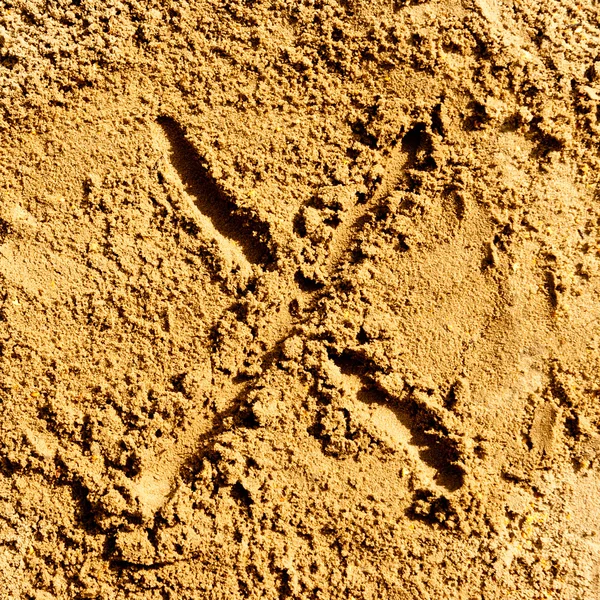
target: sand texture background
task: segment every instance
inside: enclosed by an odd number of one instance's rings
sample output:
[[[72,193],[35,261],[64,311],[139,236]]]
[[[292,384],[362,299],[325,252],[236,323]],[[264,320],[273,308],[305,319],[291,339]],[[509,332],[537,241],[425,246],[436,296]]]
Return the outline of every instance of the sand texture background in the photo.
[[[600,598],[600,9],[595,0],[302,0],[298,2],[222,0],[0,0],[0,599],[342,599],[587,600]]]

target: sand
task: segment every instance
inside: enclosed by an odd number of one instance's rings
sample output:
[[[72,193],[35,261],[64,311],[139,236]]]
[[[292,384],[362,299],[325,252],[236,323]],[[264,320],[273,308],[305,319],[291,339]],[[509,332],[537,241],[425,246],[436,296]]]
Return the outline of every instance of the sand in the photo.
[[[594,0],[268,1],[3,0],[0,5],[0,599],[465,599],[600,599],[600,9]]]

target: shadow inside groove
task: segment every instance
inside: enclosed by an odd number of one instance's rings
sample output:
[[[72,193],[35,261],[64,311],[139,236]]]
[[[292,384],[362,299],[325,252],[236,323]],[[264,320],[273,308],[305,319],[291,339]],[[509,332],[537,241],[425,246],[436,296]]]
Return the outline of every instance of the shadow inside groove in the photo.
[[[367,405],[373,404],[387,407],[411,435],[410,443],[418,449],[420,459],[426,464],[436,470],[435,483],[453,493],[464,485],[464,470],[459,466],[460,454],[453,440],[446,435],[436,424],[436,417],[425,408],[409,397],[402,404],[386,395],[368,376],[369,368],[359,356],[354,355],[350,352],[346,352],[340,356],[330,356],[344,375],[355,375],[361,380],[362,387],[357,394],[357,399]]]
[[[268,225],[252,217],[239,213],[236,204],[224,194],[204,165],[203,160],[193,145],[188,141],[181,126],[170,117],[159,117],[156,122],[161,128],[169,143],[169,160],[179,176],[187,193],[192,197],[198,209],[210,220],[217,231],[238,244],[249,262],[264,266],[272,261],[273,257],[267,242]]]

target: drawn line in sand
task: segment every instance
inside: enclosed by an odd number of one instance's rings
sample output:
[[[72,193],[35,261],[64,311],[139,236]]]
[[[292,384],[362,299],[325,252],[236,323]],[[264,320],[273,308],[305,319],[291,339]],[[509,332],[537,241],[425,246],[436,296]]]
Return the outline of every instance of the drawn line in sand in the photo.
[[[233,239],[240,247],[240,253],[249,263],[263,264],[272,258],[264,237],[252,234],[251,227],[255,224],[236,213],[236,204],[226,198],[204,167],[200,155],[186,138],[181,127],[173,119],[160,118],[155,126],[155,138],[165,153],[184,190],[193,200],[201,214],[210,221],[219,244],[230,244]],[[423,477],[434,485],[453,491],[462,485],[461,471],[454,468],[439,435],[427,435],[424,430],[432,424],[418,405],[407,400],[406,407],[380,393],[373,402],[373,384],[365,378],[362,368],[355,365],[351,370],[359,375],[357,398],[363,406],[371,405],[371,419],[383,432],[396,438],[396,442],[406,447],[416,463],[423,466]],[[232,407],[241,406],[243,396],[253,388],[251,383],[245,388],[231,378],[227,381],[221,381],[218,392],[223,404],[227,406],[223,414],[204,415],[201,410],[197,414],[188,416],[188,422],[172,447],[159,457],[150,458],[137,481],[134,490],[146,519],[150,519],[164,504],[172,494],[178,474],[184,465],[197,461],[204,452],[212,436],[222,429],[221,418],[224,414],[231,414]],[[343,265],[358,233],[362,229],[380,200],[390,194],[397,185],[403,171],[411,163],[411,149],[399,143],[388,158],[388,175],[376,187],[364,203],[357,203],[338,227],[325,272],[328,282],[335,278],[335,274]],[[271,344],[259,359],[263,372],[271,366],[278,356],[277,348],[290,334],[295,325],[281,314],[275,315],[267,313],[263,318],[273,332]],[[280,290],[283,296],[280,305],[288,305],[296,298],[303,297],[305,309],[305,321],[314,318],[314,307],[334,283],[320,290],[304,293],[290,275],[283,273]]]
[[[379,182],[363,202],[357,202],[352,206],[336,228],[334,239],[328,250],[328,256],[323,268],[328,278],[334,277],[339,268],[343,264],[348,252],[352,250],[359,234],[372,217],[380,201],[390,195],[396,188],[406,170],[418,166],[417,154],[428,148],[428,139],[425,134],[424,126],[419,124],[399,138],[391,150],[386,162],[385,175]],[[324,286],[313,286],[310,281],[300,281],[306,289],[320,290]]]
[[[204,218],[204,225],[217,239],[220,244],[230,248],[240,261],[240,254],[245,262],[256,265],[265,266],[273,260],[273,255],[267,241],[268,225],[251,215],[242,213],[239,208],[216,183],[206,166],[206,162],[186,136],[182,127],[172,118],[163,116],[158,118],[153,128],[154,137],[166,157],[168,162],[186,194],[192,199],[193,203]]]
[[[425,408],[408,389],[402,399],[395,399],[379,388],[369,375],[370,370],[361,358],[344,352],[344,355],[331,357],[344,377],[351,399],[355,399],[367,413],[366,419],[375,425],[392,443],[403,447],[418,470],[421,478],[433,488],[440,488],[452,492],[463,486],[465,473],[458,463],[460,457],[457,451],[436,422],[436,416],[430,407]]]

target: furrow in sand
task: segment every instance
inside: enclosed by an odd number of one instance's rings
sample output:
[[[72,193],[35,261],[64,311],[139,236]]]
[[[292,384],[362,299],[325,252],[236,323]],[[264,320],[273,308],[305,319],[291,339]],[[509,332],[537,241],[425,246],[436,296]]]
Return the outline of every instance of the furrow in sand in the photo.
[[[229,250],[243,269],[249,272],[251,261],[255,262],[265,251],[254,245],[260,232],[247,232],[248,224],[236,222],[234,203],[224,201],[210,175],[202,170],[196,173],[193,169],[203,169],[199,155],[177,124],[169,119],[153,124],[154,134],[165,157],[167,165],[171,165],[170,177],[175,186],[180,186],[198,208],[198,218],[207,235],[212,235],[224,248]],[[222,428],[223,417],[236,405],[235,398],[246,389],[233,379],[221,376],[215,390],[222,412],[215,414],[200,410],[188,416],[187,424],[179,431],[177,439],[159,455],[147,457],[133,487],[143,513],[148,518],[162,507],[173,492],[181,467],[200,450],[205,439]],[[328,282],[348,257],[347,254],[374,208],[393,190],[409,160],[409,154],[403,146],[397,145],[388,160],[387,174],[364,203],[355,204],[337,228],[326,265],[326,273]],[[288,306],[297,299],[304,308],[305,322],[313,318],[315,305],[330,290],[328,286],[321,290],[303,291],[291,277],[284,273],[278,289],[281,293],[279,301],[261,317],[271,332],[271,344],[259,359],[262,371],[267,370],[278,354],[277,349],[299,323],[290,317]],[[241,236],[240,228],[247,228]],[[426,470],[431,471],[431,467],[424,465]]]

